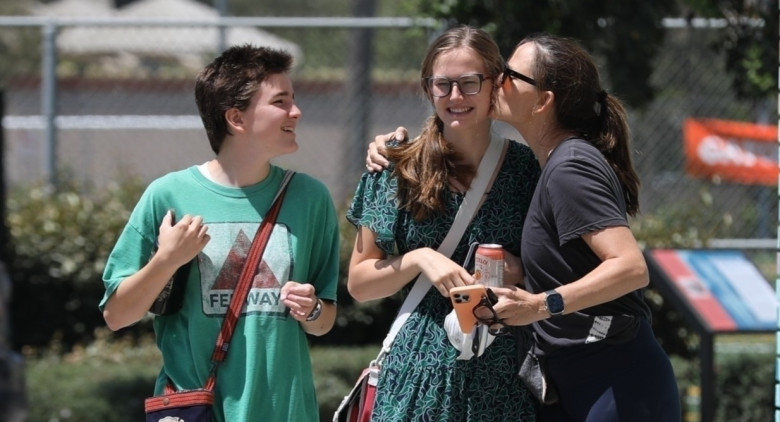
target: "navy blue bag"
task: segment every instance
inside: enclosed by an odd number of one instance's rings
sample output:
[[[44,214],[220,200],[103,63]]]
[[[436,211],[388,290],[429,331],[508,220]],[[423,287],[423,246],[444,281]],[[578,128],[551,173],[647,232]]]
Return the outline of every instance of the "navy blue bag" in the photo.
[[[212,422],[212,406],[214,402],[214,393],[209,389],[201,389],[180,391],[176,391],[169,383],[166,387],[164,395],[160,396],[147,398],[145,402],[146,422],[162,422],[175,421],[198,422]]]

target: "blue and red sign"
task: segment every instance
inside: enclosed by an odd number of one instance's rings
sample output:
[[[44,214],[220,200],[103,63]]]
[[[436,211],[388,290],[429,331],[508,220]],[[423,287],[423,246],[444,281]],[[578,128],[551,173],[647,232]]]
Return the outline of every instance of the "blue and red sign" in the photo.
[[[672,287],[684,301],[688,303],[692,309],[711,332],[763,331],[773,331],[777,330],[778,301],[774,290],[752,262],[739,251],[658,249],[649,253],[668,278]]]

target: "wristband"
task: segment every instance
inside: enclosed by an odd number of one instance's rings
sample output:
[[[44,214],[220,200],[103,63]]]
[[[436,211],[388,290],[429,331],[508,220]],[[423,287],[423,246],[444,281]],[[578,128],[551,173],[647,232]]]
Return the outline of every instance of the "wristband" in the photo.
[[[308,316],[307,315],[306,321],[308,322],[313,321],[319,318],[321,314],[322,310],[322,300],[319,298],[317,298],[317,302],[314,308]]]

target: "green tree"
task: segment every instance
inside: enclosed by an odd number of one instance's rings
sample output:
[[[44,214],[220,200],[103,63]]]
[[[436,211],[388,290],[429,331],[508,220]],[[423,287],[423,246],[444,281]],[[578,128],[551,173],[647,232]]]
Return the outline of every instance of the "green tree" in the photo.
[[[778,45],[777,41],[778,27],[778,0],[754,1],[730,0],[722,2],[721,13],[729,20],[729,25],[721,43],[716,44],[715,48],[722,48],[726,54],[726,67],[734,77],[733,85],[738,95],[743,98],[758,99],[772,95],[778,87],[777,73]]]
[[[408,7],[429,16],[445,19],[451,24],[467,24],[482,27],[492,33],[505,55],[510,53],[518,41],[528,34],[543,31],[578,39],[593,54],[604,59],[604,68],[611,85],[610,89],[632,106],[641,107],[653,99],[654,93],[649,81],[653,66],[653,61],[664,39],[663,18],[679,16],[692,17],[727,18],[728,29],[712,47],[726,50],[726,66],[734,77],[734,89],[743,97],[756,98],[767,97],[777,86],[777,65],[778,47],[776,43],[778,0],[751,1],[739,0],[714,1],[710,0],[603,1],[556,0],[545,2],[530,0],[503,1],[499,0],[405,0]]]

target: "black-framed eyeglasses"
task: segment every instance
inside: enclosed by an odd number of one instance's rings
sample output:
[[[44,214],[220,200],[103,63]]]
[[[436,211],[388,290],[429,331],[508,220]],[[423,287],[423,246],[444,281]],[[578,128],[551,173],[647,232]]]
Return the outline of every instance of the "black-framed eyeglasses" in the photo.
[[[489,328],[489,333],[495,336],[504,335],[509,333],[506,329],[507,327],[503,320],[499,318],[493,306],[499,301],[496,295],[489,287],[486,291],[486,296],[483,296],[478,304],[473,308],[473,314],[479,322],[489,327],[496,325],[500,325],[499,329]]]
[[[434,76],[425,78],[427,84],[430,92],[435,97],[445,97],[450,95],[453,84],[457,84],[460,93],[464,95],[477,95],[481,90],[482,83],[485,79],[484,75],[480,74],[470,74],[468,75],[464,75],[456,79],[451,79],[441,76]]]
[[[536,86],[536,81],[532,78],[523,74],[512,69],[507,66],[504,71],[502,75],[503,79],[505,79],[508,77],[519,79],[531,85]]]

